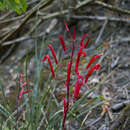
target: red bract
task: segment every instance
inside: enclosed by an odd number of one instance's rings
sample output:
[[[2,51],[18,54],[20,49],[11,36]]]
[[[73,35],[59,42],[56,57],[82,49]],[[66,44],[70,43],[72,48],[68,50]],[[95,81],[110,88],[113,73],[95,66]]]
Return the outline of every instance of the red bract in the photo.
[[[98,58],[103,55],[101,54],[100,54],[96,56],[91,59],[86,67],[87,70],[91,64]]]
[[[62,46],[62,47],[64,50],[65,52],[66,50],[65,43],[62,35],[61,37],[60,35],[59,40],[60,38],[60,42]]]
[[[74,26],[73,28],[73,38],[74,42],[76,38],[76,31]]]
[[[78,72],[78,68],[80,59],[80,55],[81,57],[83,47],[81,46],[79,51],[77,57],[75,65],[75,72],[77,75]]]
[[[71,32],[70,31],[66,22],[65,20],[64,22],[67,32]]]
[[[55,52],[51,44],[48,44],[48,46],[51,50],[53,56],[56,64],[58,64],[58,60],[57,60]]]
[[[64,96],[60,94],[60,95],[57,96],[61,96],[63,101],[64,101],[64,117],[66,113],[66,106],[65,97]]]
[[[85,84],[92,73],[96,68],[96,70],[100,69],[100,64],[97,64],[93,67],[92,68],[87,74],[85,80]]]
[[[88,44],[90,39],[88,38],[87,42],[84,44],[84,48],[86,48]]]
[[[55,79],[55,75],[52,64],[51,63],[50,57],[48,56],[49,55],[45,56],[42,62],[44,62],[47,58],[48,60],[48,61],[52,74],[52,75]]]
[[[80,74],[78,77],[78,79],[75,85],[74,94],[74,98],[78,98],[79,94],[79,91],[81,87],[83,84],[83,78]]]
[[[86,38],[87,34],[84,34],[81,40],[80,44],[82,47],[84,39]]]

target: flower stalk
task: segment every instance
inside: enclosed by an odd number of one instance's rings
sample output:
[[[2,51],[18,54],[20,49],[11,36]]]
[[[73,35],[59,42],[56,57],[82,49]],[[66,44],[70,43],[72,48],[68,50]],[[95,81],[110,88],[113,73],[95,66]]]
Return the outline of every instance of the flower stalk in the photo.
[[[70,29],[69,29],[67,24],[65,20],[64,22],[67,32],[69,33],[70,40],[72,41],[71,53],[70,57],[70,61],[68,62],[67,71],[67,76],[65,84],[67,91],[66,96],[67,94],[67,98],[64,96],[60,94],[59,97],[62,97],[62,99],[64,103],[64,117],[62,125],[63,129],[64,130],[65,130],[65,126],[67,115],[69,109],[70,99],[70,87],[71,83],[70,82],[72,70],[73,62],[73,60],[75,49],[79,49],[78,53],[77,51],[77,56],[75,64],[75,76],[78,76],[78,78],[74,87],[74,99],[78,100],[80,89],[83,85],[84,79],[86,84],[86,81],[87,83],[89,77],[90,77],[94,70],[96,70],[100,69],[100,64],[97,64],[89,70],[85,78],[81,75],[80,75],[78,68],[79,68],[80,58],[81,56],[85,57],[86,56],[86,52],[83,51],[87,46],[89,42],[89,37],[85,44],[83,42],[87,36],[85,33],[81,39],[80,44],[79,46],[75,46],[76,36],[76,31],[74,26],[73,29],[73,35],[71,35]],[[55,75],[51,61],[48,55],[44,57],[42,61],[43,63],[47,58],[51,71],[52,75],[55,79]],[[64,51],[64,53],[67,49],[65,44],[64,39],[62,35],[60,35],[59,38],[61,45]],[[101,56],[103,55],[99,54],[91,59],[87,65],[86,68],[87,70],[95,60]],[[57,60],[55,52],[51,44],[49,44],[48,47],[49,47],[51,51],[56,64],[58,64],[58,60]],[[22,91],[21,92],[22,94]]]
[[[19,79],[20,83],[20,89],[18,97],[18,99],[22,99],[23,94],[24,94],[28,93],[32,91],[32,89],[31,89],[24,91],[24,86],[28,85],[27,84],[27,82],[22,83],[24,82],[23,81],[24,73],[21,73],[20,76],[20,81]]]

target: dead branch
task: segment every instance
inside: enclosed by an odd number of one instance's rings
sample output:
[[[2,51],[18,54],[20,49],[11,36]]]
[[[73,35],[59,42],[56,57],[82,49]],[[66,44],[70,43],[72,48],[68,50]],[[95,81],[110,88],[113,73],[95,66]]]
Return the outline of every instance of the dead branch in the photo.
[[[103,3],[105,2],[95,1],[94,3],[109,9],[115,11],[119,13],[128,14],[130,15],[130,11],[125,9],[123,9],[113,6],[109,4]]]
[[[103,21],[107,19],[108,21],[119,22],[123,22],[130,23],[130,19],[126,18],[118,17],[113,17],[99,16],[84,16],[74,15],[70,17],[74,19],[84,20],[89,19],[96,20]]]

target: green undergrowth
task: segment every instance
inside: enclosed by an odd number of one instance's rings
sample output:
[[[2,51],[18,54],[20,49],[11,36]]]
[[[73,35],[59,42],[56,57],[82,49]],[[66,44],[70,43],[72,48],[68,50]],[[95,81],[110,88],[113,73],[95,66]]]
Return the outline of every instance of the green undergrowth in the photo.
[[[11,9],[19,14],[23,13],[21,12],[26,12],[27,8],[27,5],[26,0],[1,0],[0,3],[0,10],[2,10]]]

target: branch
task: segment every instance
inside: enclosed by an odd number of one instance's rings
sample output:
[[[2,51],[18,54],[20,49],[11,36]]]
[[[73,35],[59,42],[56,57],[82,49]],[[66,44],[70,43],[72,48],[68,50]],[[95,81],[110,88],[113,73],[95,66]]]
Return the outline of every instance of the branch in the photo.
[[[116,11],[120,13],[129,14],[130,16],[130,11],[128,10],[123,9],[113,6],[109,4],[103,3],[105,2],[95,1],[94,3],[102,6],[111,10]]]
[[[77,19],[81,20],[92,19],[92,20],[95,19],[93,20],[105,21],[105,20],[117,22],[123,22],[130,23],[130,19],[126,18],[118,17],[113,17],[99,16],[84,16],[74,15],[70,17],[73,19]]]

